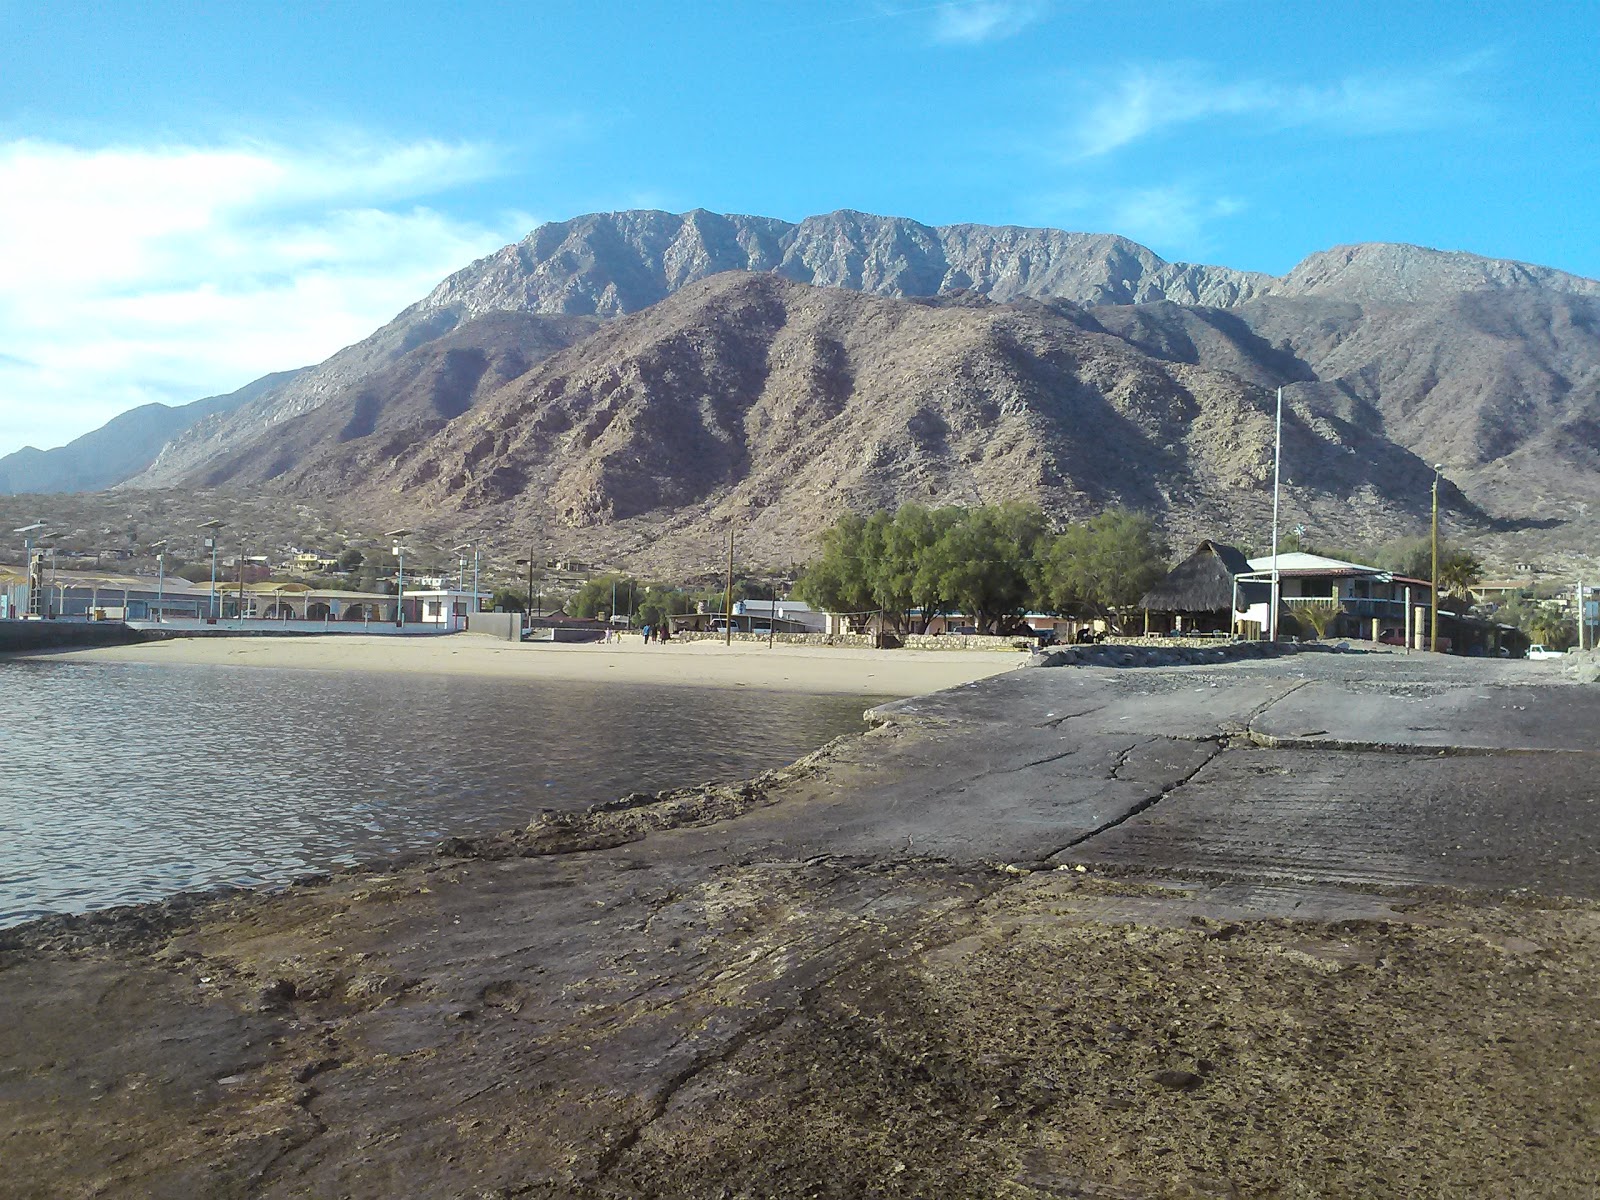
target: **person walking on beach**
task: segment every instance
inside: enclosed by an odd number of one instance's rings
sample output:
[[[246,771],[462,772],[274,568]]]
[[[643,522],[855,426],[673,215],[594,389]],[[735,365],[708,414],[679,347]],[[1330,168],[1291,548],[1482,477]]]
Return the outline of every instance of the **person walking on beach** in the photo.
[[[652,639],[653,627],[647,624],[643,628],[643,644],[648,645]]]

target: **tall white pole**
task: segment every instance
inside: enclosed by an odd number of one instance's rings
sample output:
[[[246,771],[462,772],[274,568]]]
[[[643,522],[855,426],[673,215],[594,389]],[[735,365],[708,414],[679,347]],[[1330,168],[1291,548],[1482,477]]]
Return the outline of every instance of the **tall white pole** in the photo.
[[[1581,577],[1577,582],[1576,589],[1578,628],[1578,648],[1581,652],[1587,649],[1586,638],[1586,614],[1584,602],[1584,586]]]
[[[1278,640],[1278,613],[1280,593],[1280,580],[1278,562],[1279,528],[1279,497],[1281,470],[1282,387],[1277,388],[1277,400],[1275,425],[1274,474],[1272,532],[1272,558],[1268,640],[1274,642]]]

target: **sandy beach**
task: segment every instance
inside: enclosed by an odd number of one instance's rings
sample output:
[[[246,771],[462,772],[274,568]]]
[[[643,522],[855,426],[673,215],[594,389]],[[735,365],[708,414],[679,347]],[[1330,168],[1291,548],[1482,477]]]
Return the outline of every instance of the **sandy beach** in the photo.
[[[337,637],[185,638],[123,646],[52,652],[54,658],[85,661],[239,666],[305,670],[542,679],[597,683],[606,681],[882,697],[910,697],[974,681],[1023,665],[1027,656],[1011,651],[916,651],[773,645],[680,642],[645,646],[636,634],[616,645],[515,643],[467,634],[424,638],[343,635]]]

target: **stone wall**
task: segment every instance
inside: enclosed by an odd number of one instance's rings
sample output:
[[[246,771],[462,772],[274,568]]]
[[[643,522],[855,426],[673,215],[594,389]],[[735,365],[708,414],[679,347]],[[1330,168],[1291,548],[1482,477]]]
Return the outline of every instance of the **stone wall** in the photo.
[[[833,635],[814,633],[801,634],[787,633],[774,633],[771,640],[776,644],[872,648],[876,642],[872,635],[837,634]],[[683,631],[671,634],[673,641],[723,642],[728,636],[722,632]],[[734,644],[768,644],[768,634],[756,634],[736,632],[731,635]]]
[[[1059,647],[1036,653],[1030,658],[1029,666],[1050,667],[1077,665],[1113,666],[1165,666],[1224,662],[1242,659],[1271,657],[1313,649],[1333,650],[1338,647],[1261,642],[1208,642],[1198,639],[1156,639],[1130,639],[1093,645]]]

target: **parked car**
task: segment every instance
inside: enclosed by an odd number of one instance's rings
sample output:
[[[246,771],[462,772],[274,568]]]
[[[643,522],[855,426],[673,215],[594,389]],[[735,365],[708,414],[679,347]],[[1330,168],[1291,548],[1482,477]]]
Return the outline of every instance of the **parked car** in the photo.
[[[1527,657],[1531,660],[1538,660],[1559,659],[1564,657],[1564,652],[1538,644],[1533,644],[1529,648]]]

